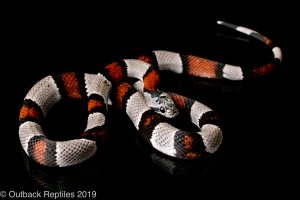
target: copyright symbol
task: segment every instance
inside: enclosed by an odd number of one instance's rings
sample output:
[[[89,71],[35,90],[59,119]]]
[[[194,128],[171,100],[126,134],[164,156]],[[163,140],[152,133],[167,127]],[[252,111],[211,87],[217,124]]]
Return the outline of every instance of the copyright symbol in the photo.
[[[8,194],[4,191],[0,191],[0,196],[1,198],[5,198],[7,195]]]

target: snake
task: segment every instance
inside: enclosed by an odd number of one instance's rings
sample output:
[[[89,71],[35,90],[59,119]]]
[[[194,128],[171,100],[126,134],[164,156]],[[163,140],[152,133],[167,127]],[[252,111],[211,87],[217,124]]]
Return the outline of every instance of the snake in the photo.
[[[273,57],[268,63],[256,66],[244,67],[219,62],[196,56],[160,50],[150,52],[133,59],[126,59],[108,64],[95,73],[87,73],[65,72],[47,76],[36,83],[27,94],[20,109],[19,120],[19,136],[21,145],[27,155],[33,160],[41,165],[55,167],[65,167],[75,165],[87,160],[95,154],[100,142],[104,142],[109,129],[108,124],[108,105],[112,97],[115,106],[123,113],[129,117],[140,136],[156,150],[166,155],[180,159],[193,160],[200,158],[204,154],[213,154],[218,150],[223,140],[223,132],[220,126],[220,118],[218,114],[203,103],[181,95],[160,90],[159,85],[161,80],[160,71],[168,71],[179,74],[210,79],[217,79],[235,81],[252,79],[268,74],[273,71],[282,60],[282,50],[267,37],[248,28],[221,21],[216,23],[247,35],[263,43],[271,50]],[[85,100],[88,112],[86,129],[76,138],[64,141],[55,141],[48,138],[43,129],[47,113],[55,104],[65,98]],[[169,118],[175,118],[184,112],[190,122],[197,127],[197,131],[184,131],[167,122]]]

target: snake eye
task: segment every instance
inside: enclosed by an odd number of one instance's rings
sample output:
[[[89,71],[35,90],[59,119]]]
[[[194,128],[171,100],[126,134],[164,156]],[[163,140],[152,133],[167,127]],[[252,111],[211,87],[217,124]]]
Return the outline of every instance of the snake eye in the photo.
[[[161,113],[165,113],[165,109],[162,107],[160,107],[160,111]]]

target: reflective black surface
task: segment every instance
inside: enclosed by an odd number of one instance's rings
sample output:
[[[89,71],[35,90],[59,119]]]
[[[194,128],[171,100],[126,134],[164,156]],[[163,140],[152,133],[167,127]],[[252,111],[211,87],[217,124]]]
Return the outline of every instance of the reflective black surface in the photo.
[[[96,190],[98,197],[106,196],[115,197],[120,195],[124,197],[139,196],[138,191],[150,197],[156,197],[160,191],[165,197],[178,191],[182,196],[199,192],[199,196],[208,189],[230,188],[226,191],[240,190],[248,193],[264,190],[267,183],[278,189],[282,183],[279,179],[292,177],[291,157],[296,147],[293,143],[297,124],[291,114],[296,112],[295,82],[297,75],[297,57],[293,51],[294,41],[288,20],[281,21],[279,16],[269,16],[262,12],[257,16],[237,14],[230,16],[214,16],[200,20],[197,16],[189,15],[184,18],[185,26],[177,26],[180,16],[162,16],[166,21],[150,21],[142,25],[130,20],[106,22],[100,25],[92,21],[52,24],[48,20],[41,24],[35,21],[22,20],[18,21],[14,39],[7,50],[13,53],[8,56],[7,73],[14,85],[7,81],[3,100],[10,100],[3,105],[5,112],[1,135],[1,163],[2,169],[0,190],[23,190],[27,191],[44,190],[60,191],[65,190]],[[214,81],[180,76],[169,73],[162,73],[162,85],[163,89],[189,96],[206,104],[221,114],[224,121],[224,141],[218,153],[193,162],[181,161],[167,157],[154,150],[136,136],[136,132],[128,119],[111,107],[111,128],[107,142],[91,160],[74,167],[59,169],[39,166],[27,158],[20,145],[18,135],[18,114],[23,98],[34,83],[48,74],[65,71],[93,72],[111,62],[124,58],[130,58],[151,50],[161,49],[191,54],[232,64],[248,66],[267,62],[271,55],[264,46],[251,40],[236,40],[215,35],[232,35],[233,32],[219,28],[215,24],[217,18],[257,30],[273,39],[283,50],[284,62],[274,73],[256,80],[244,82],[234,82]],[[70,138],[84,129],[86,116],[83,104],[79,102],[61,102],[50,111],[46,128],[50,138],[57,139]],[[244,37],[237,33],[237,37]]]

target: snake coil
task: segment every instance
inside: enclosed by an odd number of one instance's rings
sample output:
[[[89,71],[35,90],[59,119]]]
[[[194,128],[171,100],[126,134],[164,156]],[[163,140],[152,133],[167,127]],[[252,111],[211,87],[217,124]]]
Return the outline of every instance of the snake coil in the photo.
[[[34,85],[26,95],[20,111],[19,119],[20,123],[19,134],[21,145],[28,156],[41,165],[62,167],[75,165],[84,161],[94,155],[97,149],[96,140],[104,138],[107,132],[107,114],[108,100],[113,87],[116,106],[128,115],[135,127],[144,139],[157,150],[167,155],[183,159],[197,159],[204,153],[215,153],[222,142],[222,131],[219,125],[219,117],[214,111],[202,103],[180,95],[161,91],[157,88],[160,81],[159,71],[167,70],[175,73],[212,79],[242,80],[255,78],[270,73],[282,59],[282,54],[280,48],[274,45],[270,39],[253,30],[221,21],[216,23],[248,35],[266,44],[271,50],[273,54],[273,59],[265,65],[246,68],[218,62],[195,56],[182,54],[166,51],[154,51],[137,59],[127,59],[107,65],[99,73],[95,74],[67,72],[45,77]],[[63,98],[86,99],[88,111],[87,125],[85,131],[73,140],[63,141],[52,141],[44,134],[42,126],[44,118],[51,107]],[[196,132],[189,132],[181,130],[166,122],[165,118],[175,118],[179,113],[185,113],[193,124],[200,129]],[[134,83],[128,82],[126,78],[134,78]]]

